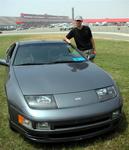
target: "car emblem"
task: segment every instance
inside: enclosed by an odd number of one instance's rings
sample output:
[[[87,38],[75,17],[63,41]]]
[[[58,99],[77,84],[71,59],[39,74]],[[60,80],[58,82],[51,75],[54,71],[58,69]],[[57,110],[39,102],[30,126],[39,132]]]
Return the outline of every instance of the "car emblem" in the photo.
[[[77,97],[73,100],[77,101],[81,101],[83,99],[81,97]]]

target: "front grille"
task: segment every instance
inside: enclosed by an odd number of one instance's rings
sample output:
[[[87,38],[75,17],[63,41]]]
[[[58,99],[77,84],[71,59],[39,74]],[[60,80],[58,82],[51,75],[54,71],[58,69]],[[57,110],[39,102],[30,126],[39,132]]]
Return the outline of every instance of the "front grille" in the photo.
[[[90,119],[85,118],[77,120],[68,121],[62,122],[57,122],[52,124],[52,130],[56,130],[67,129],[79,127],[88,126],[94,126],[96,124],[102,124],[106,122],[109,122],[111,119],[111,115],[106,115],[108,116],[104,116],[98,117],[97,115],[95,119],[95,117],[93,118],[88,118]]]
[[[57,133],[53,134],[49,134],[48,137],[51,138],[69,138],[82,136],[86,136],[86,134],[88,138],[89,135],[93,135],[94,133],[94,135],[98,133],[98,132],[102,132],[107,130],[111,128],[111,125],[109,124],[105,125],[103,125],[99,127],[96,127],[88,129],[79,130],[72,132],[66,132],[58,134]]]

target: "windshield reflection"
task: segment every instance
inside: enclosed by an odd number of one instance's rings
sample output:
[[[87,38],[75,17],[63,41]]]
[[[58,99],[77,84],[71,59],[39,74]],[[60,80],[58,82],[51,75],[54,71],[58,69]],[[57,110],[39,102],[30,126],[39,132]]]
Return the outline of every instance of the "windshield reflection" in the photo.
[[[78,64],[73,63],[69,63],[68,66],[71,67],[71,71],[73,72],[77,72],[78,71],[83,70],[88,67],[88,63],[81,62],[83,63],[76,63]]]

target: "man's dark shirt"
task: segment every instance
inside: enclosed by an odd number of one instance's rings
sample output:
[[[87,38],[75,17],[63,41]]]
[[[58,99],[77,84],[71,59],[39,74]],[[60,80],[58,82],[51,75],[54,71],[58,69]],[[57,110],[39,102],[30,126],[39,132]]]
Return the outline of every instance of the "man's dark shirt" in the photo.
[[[92,49],[92,45],[91,41],[92,35],[90,28],[87,26],[83,26],[82,29],[80,29],[76,28],[76,27],[71,30],[66,36],[68,39],[74,38],[75,41],[78,49],[82,51],[90,49]]]

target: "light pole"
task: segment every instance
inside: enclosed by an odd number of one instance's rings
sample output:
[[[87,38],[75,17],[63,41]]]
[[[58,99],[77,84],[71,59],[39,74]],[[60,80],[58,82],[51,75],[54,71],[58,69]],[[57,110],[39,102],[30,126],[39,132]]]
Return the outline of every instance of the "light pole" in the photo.
[[[74,7],[72,7],[72,18],[74,21]]]

